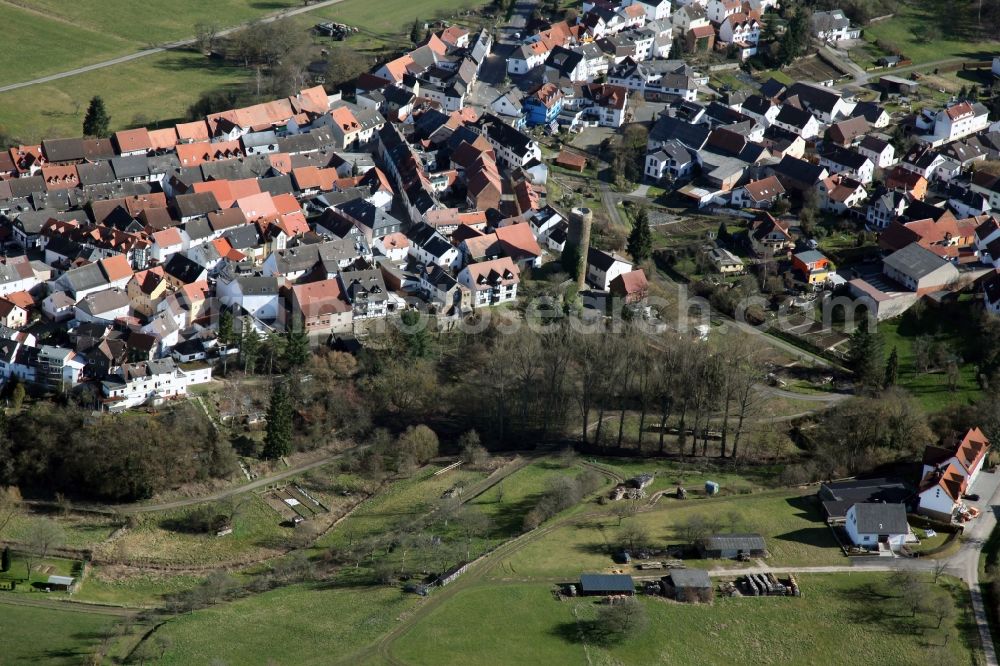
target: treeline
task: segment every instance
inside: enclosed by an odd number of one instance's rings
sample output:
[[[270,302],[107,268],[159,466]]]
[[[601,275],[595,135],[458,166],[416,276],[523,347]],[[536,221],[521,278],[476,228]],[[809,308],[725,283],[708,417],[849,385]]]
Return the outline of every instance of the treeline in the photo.
[[[219,440],[205,414],[194,403],[179,403],[157,415],[136,412],[114,415],[95,416],[81,408],[40,402],[21,413],[0,422],[0,486],[18,486],[25,490],[37,488],[47,492],[60,492],[70,496],[92,497],[115,502],[133,501],[149,497],[159,491],[189,482],[227,476],[235,469],[236,459],[229,442]]]
[[[459,433],[475,430],[490,449],[530,448],[538,442],[578,441],[590,449],[652,450],[665,454],[739,456],[761,393],[754,388],[766,374],[753,340],[735,338],[719,349],[678,334],[652,335],[633,322],[619,322],[617,329],[599,325],[587,331],[556,323],[547,333],[534,332],[525,326],[508,333],[503,324],[491,324],[478,334],[438,334],[416,326],[408,334],[393,329],[356,356],[328,350],[315,355],[308,366],[309,382],[289,382],[293,415],[292,449],[320,446],[335,440],[374,441],[372,456],[378,456],[378,465],[393,470],[411,463],[413,455],[400,456],[399,443],[374,426],[398,433],[413,424],[426,424],[443,437],[445,450],[452,448]]]

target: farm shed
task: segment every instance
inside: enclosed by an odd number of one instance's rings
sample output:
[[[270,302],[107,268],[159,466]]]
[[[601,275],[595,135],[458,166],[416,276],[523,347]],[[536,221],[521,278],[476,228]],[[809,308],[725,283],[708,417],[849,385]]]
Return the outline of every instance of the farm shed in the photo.
[[[579,587],[581,595],[632,595],[636,590],[631,576],[622,574],[581,574]]]
[[[629,479],[625,482],[631,487],[639,489],[644,489],[655,481],[653,474],[647,473],[643,473]]]
[[[668,575],[661,578],[661,586],[664,596],[681,601],[708,601],[711,597],[712,583],[707,571],[699,569],[675,569]]]
[[[918,92],[920,84],[918,82],[909,80],[901,77],[889,75],[879,77],[879,86],[884,90],[890,93],[896,93],[909,95]]]
[[[759,534],[745,533],[711,535],[700,540],[698,548],[703,558],[726,559],[734,559],[742,557],[762,557],[766,556],[765,544],[764,540]]]
[[[46,582],[46,586],[54,590],[70,590],[75,582],[74,577],[53,575],[48,577]]]
[[[563,149],[557,156],[555,162],[557,165],[571,171],[582,172],[586,169],[587,160],[585,157],[576,153]]]

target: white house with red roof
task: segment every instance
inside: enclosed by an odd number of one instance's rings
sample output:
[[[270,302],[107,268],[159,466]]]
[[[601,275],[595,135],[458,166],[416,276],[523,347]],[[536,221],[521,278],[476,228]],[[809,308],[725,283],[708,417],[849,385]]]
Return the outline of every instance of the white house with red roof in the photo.
[[[968,484],[972,485],[980,472],[986,459],[990,444],[988,440],[979,428],[970,428],[955,447],[945,447],[929,446],[925,449],[922,472],[924,476],[943,465],[954,464],[958,472],[968,479]]]
[[[982,468],[990,447],[990,443],[979,428],[969,429],[962,439],[953,447],[928,446],[925,450],[923,462],[923,478],[918,490],[919,502],[919,512],[939,519],[950,520],[961,509],[963,497],[975,480]]]
[[[520,271],[511,258],[507,257],[502,257],[497,259],[471,264],[462,269],[457,277],[458,283],[468,289],[472,294],[471,304],[472,308],[492,306],[516,300]]]
[[[939,111],[935,116],[931,133],[920,137],[924,141],[936,145],[951,142],[984,130],[989,127],[988,110],[983,104],[963,101]],[[918,128],[921,123],[918,117]]]

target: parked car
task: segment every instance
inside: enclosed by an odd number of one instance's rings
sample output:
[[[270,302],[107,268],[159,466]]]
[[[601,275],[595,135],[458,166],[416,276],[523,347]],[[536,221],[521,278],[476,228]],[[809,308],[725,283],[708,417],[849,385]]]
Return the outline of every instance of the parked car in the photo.
[[[967,499],[971,501],[979,501],[980,497],[979,494],[975,493],[972,493],[964,495],[964,499]]]

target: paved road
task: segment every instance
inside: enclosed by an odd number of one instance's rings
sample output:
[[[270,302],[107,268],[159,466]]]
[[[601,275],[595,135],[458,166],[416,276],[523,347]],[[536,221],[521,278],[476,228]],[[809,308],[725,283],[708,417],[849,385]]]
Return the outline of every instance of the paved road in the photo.
[[[136,60],[151,55],[190,46],[194,43],[195,38],[188,38],[111,59],[22,82],[0,86],[0,93],[14,90],[38,84],[46,83]],[[314,4],[281,11],[260,18],[258,22],[267,23],[283,18],[299,15],[307,12],[337,4],[344,0],[323,0]],[[219,31],[218,36],[222,37],[241,29],[248,24],[240,24]]]

